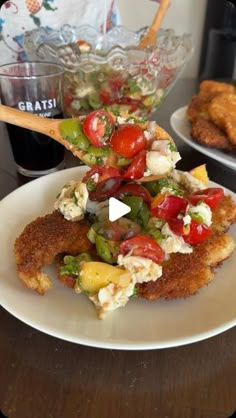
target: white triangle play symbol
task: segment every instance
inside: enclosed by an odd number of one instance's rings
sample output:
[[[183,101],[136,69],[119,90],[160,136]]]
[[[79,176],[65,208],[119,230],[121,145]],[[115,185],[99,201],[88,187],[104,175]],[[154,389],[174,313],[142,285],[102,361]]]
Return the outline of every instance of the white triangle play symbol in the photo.
[[[115,198],[111,197],[110,199],[109,197],[109,220],[112,222],[118,219],[131,211],[131,208],[127,205],[120,201]]]

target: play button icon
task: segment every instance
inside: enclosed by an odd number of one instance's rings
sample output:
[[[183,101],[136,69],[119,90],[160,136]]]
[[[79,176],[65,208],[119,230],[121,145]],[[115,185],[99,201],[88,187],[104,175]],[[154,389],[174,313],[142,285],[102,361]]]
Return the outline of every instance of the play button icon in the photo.
[[[112,222],[120,218],[125,215],[131,211],[131,208],[127,205],[120,201],[115,198],[111,197],[110,199],[109,197],[109,220]]]

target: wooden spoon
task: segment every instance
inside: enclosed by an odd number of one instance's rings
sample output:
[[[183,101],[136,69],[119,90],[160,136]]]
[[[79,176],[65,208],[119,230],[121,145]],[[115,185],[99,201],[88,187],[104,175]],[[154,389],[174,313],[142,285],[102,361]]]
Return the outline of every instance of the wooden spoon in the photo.
[[[46,118],[38,116],[28,112],[23,111],[3,105],[0,105],[0,120],[7,123],[11,124],[34,131],[44,134],[52,138],[63,145],[67,149],[73,153],[76,157],[81,158],[84,153],[78,149],[75,145],[71,144],[68,140],[64,139],[63,138],[60,133],[59,128],[60,123],[66,119],[58,119]]]
[[[139,44],[140,49],[141,48],[147,48],[151,46],[155,46],[157,42],[157,33],[161,25],[167,10],[170,4],[170,0],[161,0],[157,11],[155,15],[152,23],[149,27],[147,31],[142,38]]]
[[[58,142],[71,152],[82,161],[85,154],[85,152],[78,149],[76,145],[74,145],[70,142],[62,137],[60,133],[59,126],[62,121],[65,121],[65,119],[58,119],[46,118],[38,116],[28,112],[23,111],[0,104],[0,121],[2,121],[11,124],[34,131],[38,132],[50,137]],[[110,152],[106,164],[113,167],[117,168],[116,159],[117,161],[117,155],[110,148]],[[146,176],[141,178],[136,181],[140,182],[146,182],[159,179],[166,176],[167,174],[155,176],[157,175]],[[87,162],[84,164],[88,165]]]

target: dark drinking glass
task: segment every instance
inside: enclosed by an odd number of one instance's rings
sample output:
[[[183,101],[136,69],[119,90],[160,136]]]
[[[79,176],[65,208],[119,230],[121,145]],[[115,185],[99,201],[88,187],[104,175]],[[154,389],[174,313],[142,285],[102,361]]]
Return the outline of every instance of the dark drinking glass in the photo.
[[[64,71],[61,66],[53,63],[37,62],[33,63],[26,62],[20,63],[8,64],[0,67],[0,82],[1,100],[2,104],[9,106],[44,117],[55,118],[63,118],[63,75]],[[53,139],[45,135],[23,128],[18,127],[14,125],[7,124],[8,133],[16,165],[17,171],[21,174],[30,177],[36,177],[50,173],[64,167],[64,147]]]

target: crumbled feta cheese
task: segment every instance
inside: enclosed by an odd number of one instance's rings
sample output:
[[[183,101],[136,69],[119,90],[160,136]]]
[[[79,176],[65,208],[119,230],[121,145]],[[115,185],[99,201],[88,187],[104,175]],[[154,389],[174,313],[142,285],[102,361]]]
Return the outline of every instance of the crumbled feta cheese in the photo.
[[[161,240],[160,245],[164,251],[168,254],[179,252],[182,253],[192,253],[193,250],[191,246],[184,241],[183,237],[177,235],[173,233],[173,232],[169,227],[168,223],[166,223],[162,228],[161,233],[165,237]]]
[[[152,175],[162,175],[167,174],[170,170],[174,168],[177,162],[181,159],[180,154],[176,151],[171,151],[171,144],[170,140],[155,140],[151,145],[151,150],[147,152],[146,159],[146,166],[147,168],[143,176]]]
[[[191,216],[187,214],[188,215],[185,215],[182,219],[184,223],[185,226],[190,224],[191,222]]]
[[[199,217],[206,226],[210,226],[212,222],[212,213],[210,208],[207,204],[203,202],[199,202],[196,206],[190,206],[189,210],[188,211],[189,215],[195,215],[199,216]]]
[[[118,116],[117,119],[118,124],[120,125],[126,123],[126,118],[124,117]]]
[[[85,183],[73,181],[69,181],[63,188],[57,198],[54,205],[55,209],[62,213],[66,220],[75,221],[83,219],[85,214],[88,197],[88,191]]]
[[[178,170],[173,170],[171,173],[171,175],[174,181],[175,181],[178,183],[183,184],[183,186],[187,188],[188,191],[193,192],[198,191],[196,190],[201,190],[205,189],[206,186],[199,180],[197,179],[188,172],[186,172]]]
[[[142,257],[129,255],[125,256],[120,254],[117,261],[118,265],[122,266],[131,273],[132,278],[134,279],[136,283],[141,283],[150,281],[154,281],[162,275],[162,267],[150,259]]]
[[[172,165],[170,157],[162,155],[160,152],[156,151],[148,151],[146,157],[146,162],[147,170],[153,175],[163,175],[168,173],[171,169]]]
[[[131,280],[128,287],[120,287],[118,284],[110,283],[106,286],[100,289],[96,295],[89,296],[89,299],[94,303],[98,313],[100,319],[105,318],[106,314],[119,308],[125,306],[132,294],[133,296],[135,283]]]

